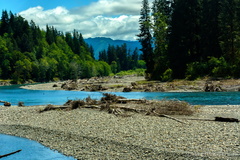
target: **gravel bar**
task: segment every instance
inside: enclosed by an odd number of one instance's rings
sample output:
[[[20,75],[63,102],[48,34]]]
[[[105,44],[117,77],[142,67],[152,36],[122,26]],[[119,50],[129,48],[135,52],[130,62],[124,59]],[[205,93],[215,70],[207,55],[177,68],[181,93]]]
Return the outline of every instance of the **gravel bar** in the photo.
[[[33,106],[31,107],[0,107],[0,133],[23,137],[35,140],[50,148],[58,151],[66,155],[75,157],[77,159],[185,159],[240,159],[240,123],[234,123],[210,121],[206,121],[202,119],[212,120],[215,116],[222,116],[236,118],[240,119],[240,106],[206,106],[200,107],[199,111],[191,116],[174,116],[188,124],[185,124],[163,117],[146,116],[141,114],[134,114],[130,117],[120,117],[101,111],[89,109],[79,109],[68,111],[62,111],[58,110],[39,113],[39,110],[44,108],[44,106]]]

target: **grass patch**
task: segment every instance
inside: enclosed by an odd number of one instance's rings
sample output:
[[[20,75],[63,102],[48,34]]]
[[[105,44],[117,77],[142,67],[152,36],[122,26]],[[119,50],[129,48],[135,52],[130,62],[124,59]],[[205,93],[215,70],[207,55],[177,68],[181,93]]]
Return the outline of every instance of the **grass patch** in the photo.
[[[118,76],[135,75],[138,76],[144,76],[145,74],[145,69],[136,69],[134,70],[122,71],[116,74]]]

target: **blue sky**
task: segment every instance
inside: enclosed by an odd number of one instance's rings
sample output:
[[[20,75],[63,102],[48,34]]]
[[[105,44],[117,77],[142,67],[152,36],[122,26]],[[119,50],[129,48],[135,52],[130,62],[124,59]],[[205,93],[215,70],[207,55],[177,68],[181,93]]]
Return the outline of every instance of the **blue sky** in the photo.
[[[14,13],[18,13],[22,11],[26,10],[33,7],[40,6],[41,6],[46,9],[50,9],[55,8],[58,6],[63,6],[67,8],[67,9],[71,9],[77,7],[91,4],[92,2],[96,2],[99,0],[0,0],[0,6],[1,10],[10,10]]]
[[[82,33],[84,38],[93,37],[108,37],[113,39],[134,40],[138,37],[135,36],[139,33],[139,25],[138,23],[140,10],[142,5],[142,0],[0,0],[0,9],[10,11],[15,14],[15,13],[20,15],[29,21],[32,20],[44,30],[47,24],[56,28],[60,31],[66,32],[70,32],[75,29]],[[149,0],[150,4],[153,0]]]

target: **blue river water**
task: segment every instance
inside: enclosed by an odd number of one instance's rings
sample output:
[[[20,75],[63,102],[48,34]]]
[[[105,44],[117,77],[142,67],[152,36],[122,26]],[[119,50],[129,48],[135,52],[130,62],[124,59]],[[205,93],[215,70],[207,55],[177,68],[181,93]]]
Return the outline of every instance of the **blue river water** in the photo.
[[[28,90],[19,88],[19,86],[8,86],[0,87],[0,100],[4,101],[8,101],[14,105],[17,105],[21,100],[26,106],[35,105],[44,105],[49,104],[60,105],[64,104],[67,100],[72,99],[70,100],[83,99],[89,96],[93,99],[99,99],[103,96],[103,92],[93,92],[71,91],[53,90],[49,91],[49,90],[45,91],[41,90]],[[143,98],[148,100],[153,99],[159,100],[164,99],[173,99],[185,101],[193,105],[228,105],[226,104],[233,105],[240,105],[240,92],[175,92],[171,93],[167,92],[125,92],[111,92],[111,93],[128,98],[132,98],[139,99]]]
[[[22,150],[21,151],[15,154],[11,155],[7,157],[2,158],[2,160],[74,160],[74,158],[72,157],[68,157],[59,153],[56,151],[51,150],[46,147],[35,141],[30,140],[23,138],[13,136],[5,135],[0,134],[0,155],[2,155],[7,154],[18,150]]]
[[[69,91],[64,91],[54,90],[50,91],[36,90],[28,90],[19,88],[19,86],[8,86],[0,87],[0,100],[9,102],[13,105],[17,105],[21,100],[26,106],[35,105],[45,105],[49,104],[60,105],[64,104],[69,99],[73,100],[86,98],[89,96],[93,99],[99,99],[103,96],[103,92],[91,92]],[[120,92],[111,92],[111,93],[128,98],[141,99],[148,99],[146,100],[154,99],[158,100],[165,99],[172,99],[186,101],[193,105],[227,105],[225,104],[234,105],[240,105],[240,92],[201,92],[167,93],[169,92],[130,92],[126,93]],[[71,160],[75,158],[65,156],[57,152],[51,150],[34,141],[22,138],[10,136],[0,134],[0,155],[12,152],[21,149],[23,151],[2,159],[5,160],[16,160],[14,159],[22,160],[20,159],[29,160],[48,160],[52,159],[57,160]]]

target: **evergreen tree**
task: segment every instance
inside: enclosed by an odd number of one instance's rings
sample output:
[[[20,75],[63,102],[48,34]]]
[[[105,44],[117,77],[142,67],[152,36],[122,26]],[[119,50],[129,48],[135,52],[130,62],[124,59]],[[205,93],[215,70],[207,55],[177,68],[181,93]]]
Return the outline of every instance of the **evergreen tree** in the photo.
[[[152,75],[152,79],[161,79],[161,75],[169,68],[167,53],[167,50],[169,38],[168,31],[170,28],[171,15],[172,11],[171,5],[171,1],[165,0],[155,0],[153,3],[153,9],[152,7],[153,13],[153,17],[154,23],[153,27],[154,35],[153,34],[154,40],[154,58],[155,62],[154,69]]]
[[[140,25],[140,34],[136,35],[140,38],[138,39],[142,46],[141,50],[143,54],[143,59],[145,60],[147,69],[146,70],[146,77],[147,79],[151,79],[152,73],[154,69],[154,60],[152,43],[151,26],[150,9],[149,5],[148,0],[144,0],[142,1],[142,5],[143,5],[140,13],[140,17],[139,21]]]
[[[190,62],[190,59],[196,59],[197,61],[200,56],[200,36],[199,38],[200,31],[199,33],[200,27],[199,21],[200,9],[200,5],[198,0],[177,0],[174,5],[174,11],[172,17],[172,27],[169,44],[168,51],[169,59],[170,63],[170,67],[173,71],[173,78],[184,78],[187,66],[188,65],[186,64]]]
[[[107,51],[105,50],[101,51],[99,53],[99,61],[103,61],[108,62],[107,53]]]
[[[18,83],[22,83],[30,79],[40,82],[49,81],[55,78],[63,79],[76,78],[80,77],[84,78],[94,76],[106,76],[110,74],[110,65],[103,62],[95,61],[93,57],[93,51],[84,41],[82,35],[75,30],[73,32],[73,36],[69,33],[64,34],[53,27],[46,25],[46,31],[40,30],[38,26],[32,21],[29,23],[22,17],[18,15],[13,15],[11,12],[3,11],[0,23],[0,58],[2,63],[0,65],[0,78],[9,79],[13,79],[13,82]]]
[[[220,46],[220,29],[219,25],[220,5],[220,0],[203,0],[202,7],[201,29],[201,49],[202,55],[201,57],[203,61],[206,61],[209,56],[219,57],[223,54],[222,53]]]
[[[4,11],[2,11],[1,23],[0,28],[0,35],[4,35],[4,33],[9,33],[10,29],[9,20],[10,22],[9,18],[8,13],[5,9]]]

